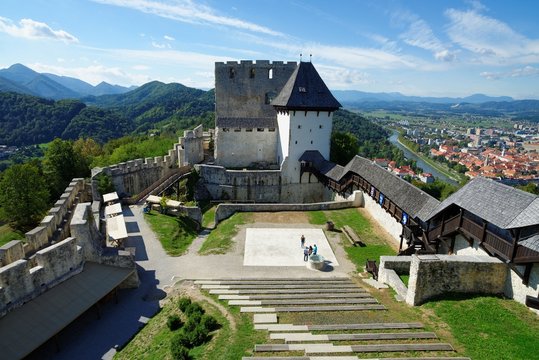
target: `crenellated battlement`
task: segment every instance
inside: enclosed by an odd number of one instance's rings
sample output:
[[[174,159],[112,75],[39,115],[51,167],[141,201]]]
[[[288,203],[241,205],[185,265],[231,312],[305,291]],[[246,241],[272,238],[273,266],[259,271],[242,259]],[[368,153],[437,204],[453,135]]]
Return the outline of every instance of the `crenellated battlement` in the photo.
[[[73,197],[74,209],[68,211],[72,214],[67,225],[70,237],[54,243],[37,251],[30,257],[25,257],[22,241],[13,241],[3,246],[4,261],[9,263],[0,268],[0,317],[9,311],[40,295],[47,290],[82,271],[84,263],[87,261],[131,269],[135,270],[134,252],[108,248],[104,248],[101,244],[102,237],[98,231],[92,213],[90,202],[77,203],[77,197]],[[138,287],[138,275],[134,270],[132,275],[126,280],[124,286],[129,287]],[[84,189],[80,186],[82,178],[71,183],[74,192]],[[47,227],[41,226],[28,233],[33,234],[37,233],[42,234]],[[66,206],[70,197],[66,196],[66,202],[59,207]]]
[[[297,66],[297,62],[293,61],[286,62],[282,61],[258,60],[252,61],[254,60],[241,60],[239,61],[215,62],[215,68],[219,67],[242,66],[257,66],[261,67],[272,66],[280,66],[285,65],[290,66],[295,68]]]
[[[83,260],[80,246],[78,246],[75,238],[70,237],[62,241],[38,251],[31,260],[19,259],[7,265],[0,268],[0,316],[4,315],[9,310],[35,297],[64,280],[76,274],[82,270]]]
[[[86,200],[85,181],[81,178],[75,178],[69,185],[59,199],[48,212],[39,225],[25,234],[25,241],[17,240],[11,241],[0,248],[0,266],[4,266],[30,255],[37,251],[54,242],[60,241],[69,236],[69,232],[66,228],[73,209],[78,202]]]

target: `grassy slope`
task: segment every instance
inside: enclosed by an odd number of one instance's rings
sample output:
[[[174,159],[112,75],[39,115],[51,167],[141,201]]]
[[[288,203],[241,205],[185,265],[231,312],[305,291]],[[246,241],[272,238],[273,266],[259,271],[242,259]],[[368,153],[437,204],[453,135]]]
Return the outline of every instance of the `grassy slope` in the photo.
[[[154,211],[149,214],[145,214],[145,219],[150,225],[152,229],[157,235],[165,251],[171,256],[179,256],[184,253],[195,238],[197,236],[196,225],[192,220],[186,217],[179,217],[164,215]]]
[[[203,255],[212,254],[224,254],[232,247],[233,243],[232,238],[238,233],[237,225],[246,224],[249,220],[249,213],[236,213],[234,215],[218,224],[218,225],[209,235],[199,250],[199,254]]]
[[[396,255],[396,253],[380,234],[377,234],[374,228],[367,218],[366,218],[354,207],[349,209],[326,211],[317,211],[309,212],[309,219],[311,223],[320,225],[330,221],[334,223],[337,230],[341,229],[345,225],[350,226],[367,246],[363,247],[353,247],[346,241],[344,241],[346,251],[350,259],[356,266],[358,271],[362,271],[367,259],[376,259],[379,264],[379,256],[390,255]]]
[[[248,356],[250,351],[254,348],[254,344],[264,342],[265,334],[259,331],[255,331],[249,314],[241,313],[237,307],[227,309],[228,313],[226,317],[213,305],[207,301],[198,301],[203,306],[207,313],[215,317],[222,326],[219,330],[213,332],[211,341],[190,351],[190,355],[196,360],[218,360],[239,359],[243,356]],[[116,355],[114,359],[171,359],[170,348],[170,342],[174,332],[170,331],[166,325],[168,316],[173,314],[182,315],[177,306],[177,302],[174,297],[163,307],[162,311],[153,317],[149,322],[133,339],[129,344]],[[233,319],[236,325],[235,329],[231,328],[231,324],[227,318]]]
[[[518,360],[539,359],[539,318],[523,305],[515,301],[491,297],[478,297],[469,299],[463,299],[455,298],[430,302],[421,307],[428,309],[432,309],[440,321],[448,324],[453,335],[466,349],[467,355],[476,360],[505,359]]]

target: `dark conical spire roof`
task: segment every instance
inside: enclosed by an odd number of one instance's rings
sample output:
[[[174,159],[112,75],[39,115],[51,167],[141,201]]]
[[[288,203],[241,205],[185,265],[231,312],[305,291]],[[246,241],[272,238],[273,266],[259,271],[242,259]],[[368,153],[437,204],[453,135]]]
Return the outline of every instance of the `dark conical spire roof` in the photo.
[[[311,62],[300,62],[295,70],[279,94],[270,104],[276,107],[297,110],[310,110],[333,111],[338,109],[341,105],[330,92]]]

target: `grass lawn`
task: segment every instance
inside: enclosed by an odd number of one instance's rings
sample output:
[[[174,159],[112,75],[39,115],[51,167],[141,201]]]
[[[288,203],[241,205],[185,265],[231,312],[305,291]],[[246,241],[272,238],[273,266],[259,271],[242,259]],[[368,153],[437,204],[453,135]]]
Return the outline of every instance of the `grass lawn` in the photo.
[[[353,208],[336,210],[326,211],[313,211],[308,213],[310,223],[319,225],[324,224],[328,221],[333,221],[337,230],[341,229],[344,225],[350,226],[367,246],[363,247],[356,247],[349,245],[349,241],[342,241],[345,245],[345,249],[351,261],[355,263],[358,271],[362,273],[367,259],[373,260],[374,258],[379,264],[379,257],[385,255],[396,256],[396,251],[392,248],[380,234],[377,234],[375,229],[368,219],[363,216],[357,209]],[[345,236],[343,233],[341,236]]]
[[[152,229],[156,234],[167,254],[171,256],[181,256],[188,248],[197,235],[196,227],[196,223],[187,217],[180,217],[165,215],[155,211],[144,215],[145,219],[150,225]]]
[[[251,214],[239,212],[229,218],[219,223],[217,227],[210,233],[205,241],[202,245],[198,253],[202,255],[213,254],[224,254],[232,247],[233,243],[232,238],[238,233],[237,225],[241,225],[247,223]]]
[[[465,299],[456,297],[450,299],[430,302],[421,307],[432,310],[439,321],[447,323],[455,339],[465,347],[467,355],[476,360],[505,359],[518,360],[539,359],[539,318],[523,305],[515,301],[492,297],[478,297]]]
[[[208,208],[202,208],[203,214],[202,222],[202,226],[205,228],[213,228],[215,225],[215,218],[216,206],[212,206]]]
[[[5,225],[0,226],[0,246],[2,246],[7,243],[13,240],[24,240],[25,238],[24,233],[12,229],[8,224],[3,224]]]
[[[237,307],[227,309],[227,318],[211,302],[195,300],[202,305],[206,312],[216,318],[221,325],[220,329],[212,333],[211,341],[190,351],[190,355],[195,360],[217,360],[240,359],[244,356],[249,356],[256,343],[263,343],[265,338],[264,332],[254,330],[249,314],[241,313]],[[166,324],[168,316],[175,314],[182,316],[177,304],[177,298],[172,298],[163,308],[161,312],[154,316],[142,330],[130,341],[128,345],[115,355],[115,359],[172,359],[170,352],[170,342],[174,332],[170,331]]]

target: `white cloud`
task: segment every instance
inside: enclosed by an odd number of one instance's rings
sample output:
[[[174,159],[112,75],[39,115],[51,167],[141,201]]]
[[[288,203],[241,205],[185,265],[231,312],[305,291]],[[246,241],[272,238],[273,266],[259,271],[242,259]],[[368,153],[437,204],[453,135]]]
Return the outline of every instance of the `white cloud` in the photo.
[[[175,41],[175,38],[171,36],[167,35],[164,35],[164,39],[170,41]]]
[[[211,7],[193,2],[192,0],[178,0],[171,3],[149,0],[93,0],[93,1],[104,4],[129,8],[166,18],[188,23],[206,24],[219,25],[274,36],[283,36],[283,34],[266,27],[237,18],[219,15]]]
[[[115,67],[107,67],[103,65],[92,65],[84,67],[64,67],[56,65],[51,65],[39,63],[28,64],[29,67],[38,72],[43,72],[78,78],[91,84],[96,85],[103,81],[113,84],[129,86],[134,84],[139,85],[147,82],[151,80],[149,76],[142,74],[133,74],[126,72],[123,68]]]
[[[131,66],[132,69],[135,70],[142,71],[149,70],[150,68],[149,66],[140,64],[138,65]]]
[[[408,13],[400,17],[403,22],[407,23],[407,30],[399,36],[406,44],[432,52],[435,59],[438,60],[450,62],[456,59],[456,52],[450,51],[434,33],[428,23],[414,14]]]
[[[496,80],[504,78],[532,77],[539,75],[539,68],[527,65],[521,68],[517,68],[507,72],[481,72],[479,75],[489,80]]]
[[[454,9],[449,9],[444,13],[449,19],[449,23],[447,29],[447,33],[451,40],[463,48],[477,55],[480,63],[501,64],[535,62],[539,61],[539,39],[530,39],[515,31],[507,24],[499,20],[481,14],[474,10],[462,11]]]
[[[351,89],[358,88],[359,84],[361,87],[372,84],[374,82],[368,73],[352,69],[322,64],[317,64],[316,67],[324,81],[330,89]]]
[[[159,43],[155,41],[152,41],[151,43],[154,48],[160,49],[171,48],[170,44],[166,43]]]
[[[8,18],[0,17],[0,32],[4,32],[12,36],[30,39],[49,39],[63,41],[67,43],[77,43],[78,39],[74,36],[63,30],[54,30],[45,23],[36,21],[31,19],[21,19],[18,25]]]

